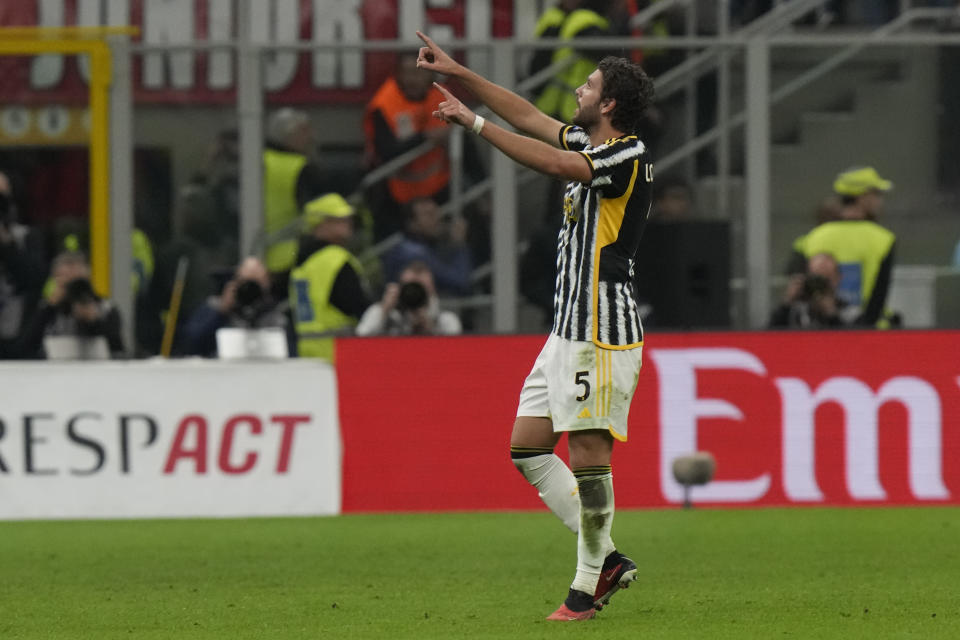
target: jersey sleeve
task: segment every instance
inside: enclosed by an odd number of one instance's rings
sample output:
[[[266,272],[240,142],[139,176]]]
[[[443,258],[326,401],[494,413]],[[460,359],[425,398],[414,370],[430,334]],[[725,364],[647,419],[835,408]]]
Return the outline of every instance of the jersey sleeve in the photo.
[[[642,160],[646,153],[644,145],[634,135],[610,141],[602,145],[580,152],[590,161],[593,177],[589,186],[599,190],[606,197],[618,197],[625,192],[636,169],[637,162]]]
[[[589,146],[590,140],[586,133],[582,128],[572,125],[565,125],[560,130],[559,137],[561,148],[573,151],[582,151]]]

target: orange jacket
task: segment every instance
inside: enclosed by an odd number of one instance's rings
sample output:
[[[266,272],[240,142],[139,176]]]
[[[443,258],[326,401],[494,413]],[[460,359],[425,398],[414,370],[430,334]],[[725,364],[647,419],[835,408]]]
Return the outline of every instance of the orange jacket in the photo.
[[[375,148],[375,135],[374,115],[379,111],[392,132],[395,139],[400,144],[414,136],[421,135],[430,130],[446,126],[444,122],[433,117],[432,113],[444,97],[435,87],[431,87],[425,99],[420,102],[412,102],[405,97],[394,79],[390,77],[378,90],[366,108],[364,122],[367,145],[367,156],[379,164],[391,158],[382,156],[383,151]],[[450,178],[449,162],[446,147],[438,146],[405,166],[388,181],[389,192],[396,202],[403,204],[419,197],[430,197],[447,186]]]

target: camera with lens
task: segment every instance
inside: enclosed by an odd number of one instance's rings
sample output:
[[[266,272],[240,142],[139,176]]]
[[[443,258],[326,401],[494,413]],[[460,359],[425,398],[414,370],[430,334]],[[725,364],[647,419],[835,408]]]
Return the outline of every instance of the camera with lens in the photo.
[[[398,296],[397,308],[401,311],[413,311],[425,307],[428,302],[428,294],[426,289],[420,282],[408,282],[401,285]]]
[[[68,282],[65,286],[62,302],[65,307],[70,308],[76,304],[83,304],[97,301],[97,297],[89,280],[85,278],[78,278]]]
[[[261,285],[257,281],[247,279],[238,282],[235,292],[235,302],[234,309],[237,314],[247,322],[251,324],[263,313],[266,305],[266,298],[265,293]]]
[[[97,302],[99,299],[96,294],[89,279],[85,278],[77,278],[65,283],[63,296],[59,303],[59,309],[61,314],[71,315],[75,314],[77,305],[85,305]]]
[[[803,284],[803,294],[806,299],[811,299],[817,296],[827,295],[831,293],[832,289],[830,281],[824,276],[815,274],[808,274],[805,278]]]

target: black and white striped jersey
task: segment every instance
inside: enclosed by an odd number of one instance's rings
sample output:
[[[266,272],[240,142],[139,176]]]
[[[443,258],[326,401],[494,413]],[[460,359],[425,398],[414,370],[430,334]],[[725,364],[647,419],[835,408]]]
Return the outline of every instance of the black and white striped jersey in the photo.
[[[566,339],[591,342],[605,348],[624,349],[643,345],[643,331],[633,284],[634,260],[650,209],[653,176],[652,162],[644,145],[635,135],[612,139],[593,148],[585,131],[578,126],[564,126],[559,135],[562,148],[581,152],[591,164],[593,177],[589,184],[570,182],[566,187],[563,206],[564,222],[558,237],[557,273],[554,297],[554,320],[552,332]]]

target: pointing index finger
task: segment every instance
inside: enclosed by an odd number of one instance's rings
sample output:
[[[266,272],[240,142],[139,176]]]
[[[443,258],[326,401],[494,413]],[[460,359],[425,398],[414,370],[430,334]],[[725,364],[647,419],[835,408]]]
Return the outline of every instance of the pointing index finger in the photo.
[[[433,85],[443,94],[445,98],[449,99],[454,97],[448,90],[437,82],[433,82]]]
[[[416,33],[419,38],[427,45],[431,48],[434,48],[434,43],[431,38],[419,30],[417,30]]]

